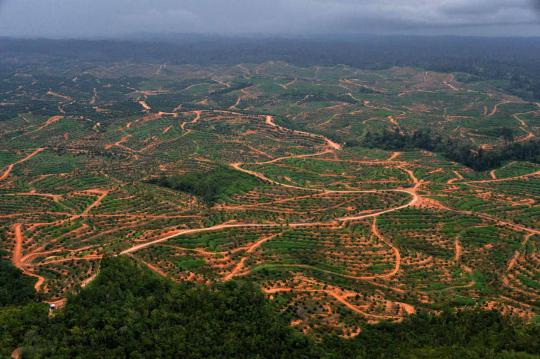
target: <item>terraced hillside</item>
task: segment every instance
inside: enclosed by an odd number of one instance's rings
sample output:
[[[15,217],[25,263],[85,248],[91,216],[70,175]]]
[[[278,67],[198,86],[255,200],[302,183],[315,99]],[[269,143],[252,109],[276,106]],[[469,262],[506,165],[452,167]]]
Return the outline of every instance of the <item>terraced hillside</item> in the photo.
[[[242,278],[257,283],[296,329],[316,335],[329,330],[346,337],[358,336],[363,324],[384,320],[397,321],[418,311],[436,312],[447,306],[494,309],[529,320],[540,314],[540,207],[540,168],[534,155],[540,133],[540,106],[497,90],[497,83],[472,81],[466,74],[433,73],[411,68],[366,71],[343,66],[302,68],[274,61],[258,65],[242,64],[231,67],[208,67],[141,64],[76,64],[55,68],[24,67],[15,73],[3,73],[0,85],[0,247],[25,274],[36,278],[35,287],[46,302],[62,305],[68,293],[93,281],[104,256],[126,255],[136,258],[154,271],[175,280],[209,283]],[[450,140],[476,150],[476,155],[523,145],[530,161],[505,160],[502,165],[479,173],[443,154],[409,147],[397,151],[365,146],[367,137],[383,131],[406,137],[427,130],[441,142]]]

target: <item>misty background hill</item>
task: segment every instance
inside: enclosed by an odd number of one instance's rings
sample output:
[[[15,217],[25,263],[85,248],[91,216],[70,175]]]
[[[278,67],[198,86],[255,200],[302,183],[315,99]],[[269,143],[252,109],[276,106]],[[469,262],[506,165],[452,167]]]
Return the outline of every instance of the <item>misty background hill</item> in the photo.
[[[260,63],[270,61],[282,61],[301,66],[331,66],[340,64],[367,69],[381,69],[397,66],[409,66],[444,72],[462,72],[474,75],[470,80],[498,79],[507,81],[503,89],[527,99],[540,99],[540,37],[524,38],[459,37],[381,36],[334,35],[303,37],[287,37],[188,35],[142,35],[137,38],[121,40],[68,40],[0,38],[0,65],[4,71],[31,64],[37,60],[41,63],[48,61],[56,66],[85,62],[102,63],[127,61],[151,63],[213,65],[218,64]]]

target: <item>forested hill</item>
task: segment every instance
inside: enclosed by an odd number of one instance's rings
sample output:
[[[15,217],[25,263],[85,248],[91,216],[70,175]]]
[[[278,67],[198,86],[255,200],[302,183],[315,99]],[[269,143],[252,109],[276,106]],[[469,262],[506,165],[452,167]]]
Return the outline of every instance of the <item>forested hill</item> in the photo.
[[[422,315],[413,316],[399,325],[383,323],[375,326],[367,326],[356,339],[346,340],[336,337],[327,337],[321,342],[317,342],[290,328],[282,316],[273,310],[272,306],[256,288],[250,284],[235,281],[211,287],[188,284],[177,285],[158,276],[130,258],[125,257],[104,260],[99,277],[78,295],[70,298],[66,307],[48,319],[39,306],[5,307],[0,310],[1,342],[13,348],[3,348],[4,355],[14,349],[14,338],[19,340],[24,358],[301,358],[526,358],[540,358],[539,326],[508,321],[495,312],[482,312],[444,313],[437,317]]]

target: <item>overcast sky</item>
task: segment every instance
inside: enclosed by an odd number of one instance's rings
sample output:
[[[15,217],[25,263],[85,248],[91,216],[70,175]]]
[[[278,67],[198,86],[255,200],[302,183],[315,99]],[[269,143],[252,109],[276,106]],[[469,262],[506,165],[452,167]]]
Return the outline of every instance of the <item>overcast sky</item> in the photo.
[[[47,37],[111,37],[145,33],[215,33],[238,34],[330,34],[335,33],[422,34],[497,35],[540,36],[540,0],[0,0],[0,36]]]

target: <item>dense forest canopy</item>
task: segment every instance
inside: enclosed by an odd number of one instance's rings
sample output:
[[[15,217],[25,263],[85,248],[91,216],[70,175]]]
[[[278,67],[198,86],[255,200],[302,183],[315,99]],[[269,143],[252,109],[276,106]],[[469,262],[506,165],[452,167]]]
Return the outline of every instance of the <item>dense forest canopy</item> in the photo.
[[[259,290],[249,283],[234,281],[209,287],[192,284],[175,284],[151,272],[142,265],[127,257],[104,260],[99,277],[79,294],[70,297],[66,307],[48,319],[43,306],[32,304],[22,307],[5,307],[0,310],[0,327],[9,331],[3,331],[3,344],[13,350],[16,345],[22,345],[24,358],[99,358],[110,357],[121,358],[170,357],[197,358],[503,358],[538,358],[540,349],[537,339],[540,334],[540,326],[534,324],[528,325],[502,317],[496,312],[444,312],[439,316],[421,314],[413,316],[398,325],[386,323],[365,327],[361,335],[350,341],[331,335],[317,342],[288,327],[288,323],[272,307]],[[10,352],[5,348],[1,354]]]
[[[34,300],[36,294],[33,287],[35,280],[34,278],[26,276],[18,269],[13,266],[8,260],[1,258],[6,254],[0,250],[0,306],[17,305],[26,304]]]
[[[287,324],[274,313],[262,294],[252,285],[241,282],[233,282],[213,287],[198,286],[191,284],[177,285],[156,275],[129,258],[118,258],[105,261],[99,278],[77,296],[71,297],[65,309],[52,318],[48,325],[27,342],[25,355],[31,358],[156,358],[160,357],[207,358],[310,358],[316,355],[315,350],[308,339],[288,328]]]
[[[210,206],[219,200],[229,197],[235,194],[245,192],[257,186],[258,180],[241,172],[234,170],[224,166],[220,166],[207,172],[195,172],[177,176],[156,178],[149,180],[150,183],[169,188],[190,193],[197,196]]]
[[[47,323],[47,305],[38,302],[38,298],[34,289],[34,285],[35,279],[24,275],[21,271],[13,266],[6,253],[0,251],[0,357],[5,358],[9,357],[12,351],[22,343],[25,337],[29,335],[38,328],[43,328]]]
[[[368,132],[361,143],[365,146],[375,148],[381,148],[389,150],[401,150],[422,149],[428,151],[441,153],[449,159],[463,164],[477,171],[483,171],[499,167],[509,161],[528,161],[536,163],[540,163],[540,141],[534,140],[522,143],[508,142],[503,147],[489,150],[485,150],[456,139],[446,138],[434,134],[428,129],[420,130],[409,133],[404,133],[398,130],[392,131],[386,129],[376,133]]]

